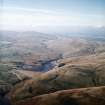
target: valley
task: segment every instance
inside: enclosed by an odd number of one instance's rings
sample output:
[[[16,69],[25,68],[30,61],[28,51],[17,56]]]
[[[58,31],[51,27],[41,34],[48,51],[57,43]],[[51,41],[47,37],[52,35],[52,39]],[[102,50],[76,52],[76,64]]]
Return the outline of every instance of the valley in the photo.
[[[0,0],[0,105],[105,105],[105,0]]]
[[[48,34],[32,31],[0,31],[0,99],[2,102],[0,105],[85,105],[83,104],[90,105],[104,105],[105,101],[105,95],[103,94],[105,91],[105,42],[105,38],[104,33],[97,35],[96,33],[95,37],[90,33],[85,36],[83,33],[80,35],[71,35],[52,34]],[[2,101],[6,99],[8,102],[8,104]]]

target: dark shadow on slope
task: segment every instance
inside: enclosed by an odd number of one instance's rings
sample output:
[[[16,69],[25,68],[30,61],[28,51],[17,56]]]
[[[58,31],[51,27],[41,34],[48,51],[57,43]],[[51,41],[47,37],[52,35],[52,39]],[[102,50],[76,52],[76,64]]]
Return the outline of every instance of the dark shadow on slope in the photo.
[[[5,98],[5,93],[0,93],[0,105],[11,105],[11,104],[10,100],[6,97]]]
[[[67,97],[68,96],[62,97],[61,95],[60,100],[60,104],[63,105],[80,105],[78,103],[75,99]]]

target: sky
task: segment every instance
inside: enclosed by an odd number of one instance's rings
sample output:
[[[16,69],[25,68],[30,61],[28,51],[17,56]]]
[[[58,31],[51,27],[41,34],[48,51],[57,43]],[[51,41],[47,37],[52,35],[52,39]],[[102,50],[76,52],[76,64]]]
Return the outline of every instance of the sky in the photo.
[[[4,29],[28,29],[30,30],[39,27],[48,26],[46,27],[64,26],[86,26],[97,27],[101,27],[105,26],[105,0],[0,0],[0,14],[1,12],[0,19],[0,27]]]

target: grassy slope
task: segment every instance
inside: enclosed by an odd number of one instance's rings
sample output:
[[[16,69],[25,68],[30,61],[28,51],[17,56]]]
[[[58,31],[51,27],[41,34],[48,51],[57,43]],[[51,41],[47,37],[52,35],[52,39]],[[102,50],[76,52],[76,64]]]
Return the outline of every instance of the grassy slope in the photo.
[[[29,99],[23,100],[19,102],[18,101],[16,105],[104,105],[105,103],[105,86],[101,87],[95,87],[87,88],[75,89],[67,90],[59,91],[54,93],[46,94],[35,97]]]
[[[62,67],[58,67],[50,71],[43,74],[37,76],[32,79],[31,82],[29,82],[23,83],[22,87],[18,88],[16,87],[11,93],[13,102],[14,101],[21,100],[25,98],[27,98],[39,95],[54,92],[60,90],[76,88],[90,87],[97,86],[101,86],[105,85],[105,63],[104,52],[102,55],[102,53],[98,55],[92,55],[84,57],[68,59],[66,59],[61,62],[63,62],[66,64]],[[31,92],[30,90],[31,88]]]

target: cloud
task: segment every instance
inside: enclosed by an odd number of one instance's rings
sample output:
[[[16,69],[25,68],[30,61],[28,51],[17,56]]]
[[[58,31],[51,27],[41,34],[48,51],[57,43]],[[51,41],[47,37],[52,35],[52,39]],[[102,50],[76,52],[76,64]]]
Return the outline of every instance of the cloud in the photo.
[[[13,29],[13,28],[17,29],[21,28],[20,29],[28,28],[26,29],[31,29],[37,26],[42,26],[46,25],[49,26],[60,25],[58,26],[63,25],[71,25],[69,26],[75,25],[82,26],[80,25],[89,26],[87,25],[94,26],[105,26],[104,20],[104,16],[98,15],[94,15],[90,14],[90,15],[75,13],[72,12],[68,13],[69,14],[62,12],[64,11],[60,11],[54,10],[56,11],[48,10],[38,9],[24,8],[8,7],[4,7],[0,9],[2,9],[2,14],[0,18],[1,18],[0,26],[2,26],[2,28],[9,28]]]
[[[42,9],[28,8],[16,7],[4,7],[0,8],[1,9],[5,12],[16,12],[23,13],[27,13],[27,12],[31,14],[33,13],[37,13],[48,14],[62,14],[62,11],[54,10],[56,11],[52,10]]]

